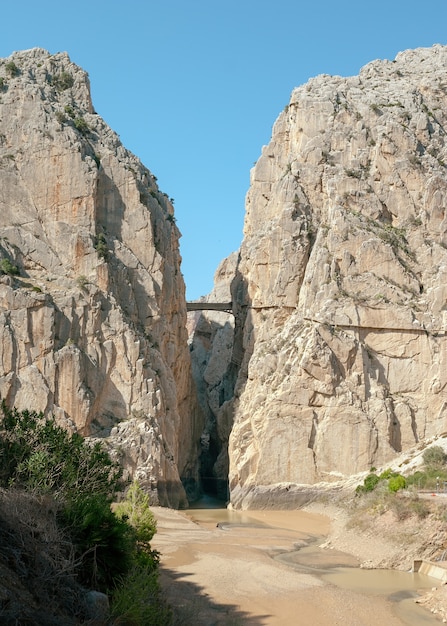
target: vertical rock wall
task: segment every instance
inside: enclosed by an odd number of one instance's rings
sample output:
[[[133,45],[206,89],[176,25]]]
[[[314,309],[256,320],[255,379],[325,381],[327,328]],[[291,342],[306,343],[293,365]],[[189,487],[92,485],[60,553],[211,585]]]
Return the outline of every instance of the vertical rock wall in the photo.
[[[231,504],[237,507],[275,505],[275,494],[294,485],[335,482],[374,466],[381,467],[418,443],[447,430],[447,142],[447,47],[436,46],[400,53],[394,61],[376,61],[363,68],[358,76],[349,78],[319,76],[293,92],[290,101],[274,125],[272,139],[252,171],[239,264],[232,288],[234,305],[245,312],[238,336],[244,355],[231,408],[234,423],[229,442]]]
[[[4,271],[0,277],[0,394],[9,404],[54,414],[60,423],[87,436],[103,438],[133,477],[152,493],[155,502],[176,507],[188,504],[185,486],[192,498],[196,494],[198,445],[202,424],[192,381],[187,341],[185,291],[180,268],[179,235],[170,201],[157,187],[156,179],[142,163],[123,147],[118,137],[93,110],[87,74],[72,63],[66,54],[52,55],[38,48],[0,60],[0,257]]]
[[[235,353],[235,317],[233,312],[204,310],[189,313],[190,346],[193,374],[197,387],[199,404],[202,408],[205,422],[201,440],[201,472],[204,490],[224,500],[228,500],[228,475],[229,471],[228,442],[233,423],[232,403],[239,365]],[[236,272],[239,257],[238,253],[234,253],[221,263],[215,274],[213,291],[202,301],[204,307],[211,303],[230,303],[232,298],[231,284]]]

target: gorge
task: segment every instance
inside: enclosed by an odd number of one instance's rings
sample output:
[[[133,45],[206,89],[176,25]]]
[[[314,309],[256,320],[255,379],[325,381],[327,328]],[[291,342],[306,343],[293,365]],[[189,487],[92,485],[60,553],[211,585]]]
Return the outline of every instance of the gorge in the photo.
[[[9,404],[53,414],[60,424],[87,437],[104,441],[130,477],[137,478],[156,504],[181,509],[200,495],[203,485],[229,501],[234,508],[294,508],[316,489],[337,489],[353,475],[363,476],[372,466],[383,467],[447,430],[446,355],[447,291],[447,147],[447,47],[402,51],[394,61],[372,61],[356,77],[319,76],[293,91],[289,103],[274,124],[271,140],[252,170],[241,249],[223,261],[217,271],[214,291],[203,299],[202,307],[231,303],[231,310],[187,310],[177,228],[172,204],[148,168],[129,152],[93,108],[87,74],[62,53],[52,55],[41,48],[18,52],[0,62],[0,270],[1,325],[0,394]]]

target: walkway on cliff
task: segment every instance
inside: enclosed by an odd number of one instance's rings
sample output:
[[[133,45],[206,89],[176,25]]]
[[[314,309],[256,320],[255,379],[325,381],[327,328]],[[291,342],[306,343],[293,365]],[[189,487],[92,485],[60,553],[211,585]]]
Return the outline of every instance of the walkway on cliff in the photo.
[[[208,302],[187,302],[186,304],[188,312],[193,311],[211,310],[216,311],[222,311],[230,313],[233,313],[233,303],[231,302],[222,303]]]

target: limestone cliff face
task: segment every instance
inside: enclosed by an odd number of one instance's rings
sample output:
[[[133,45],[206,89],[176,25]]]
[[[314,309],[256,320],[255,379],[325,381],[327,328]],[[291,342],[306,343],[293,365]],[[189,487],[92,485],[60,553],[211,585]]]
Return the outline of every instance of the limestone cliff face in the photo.
[[[159,503],[180,507],[188,503],[183,483],[194,491],[197,477],[197,448],[201,427],[193,390],[187,341],[185,293],[180,267],[179,236],[169,199],[157,188],[156,179],[142,163],[123,147],[118,137],[93,110],[87,74],[72,63],[66,54],[52,55],[38,48],[0,60],[0,261],[3,274],[0,280],[0,394],[8,403],[54,414],[59,422],[87,436],[105,438],[131,475],[139,479]]]
[[[375,61],[363,68],[358,76],[349,78],[319,76],[293,92],[289,103],[276,121],[270,142],[252,171],[240,259],[232,289],[235,307],[244,313],[238,341],[244,357],[231,406],[234,423],[229,442],[231,501],[237,508],[257,505],[257,493],[282,486],[330,481],[381,466],[420,441],[447,430],[447,47],[437,46],[400,53],[394,61]]]
[[[190,347],[193,373],[197,388],[199,402],[202,408],[205,422],[201,442],[201,473],[204,489],[224,500],[228,498],[228,476],[229,470],[228,441],[233,423],[232,400],[240,362],[235,359],[235,320],[234,315],[225,311],[213,311],[204,309],[200,312],[189,313],[189,330],[191,337]],[[230,287],[237,270],[238,253],[234,253],[221,263],[215,274],[213,291],[204,299],[204,306],[210,303],[230,303],[232,298]]]

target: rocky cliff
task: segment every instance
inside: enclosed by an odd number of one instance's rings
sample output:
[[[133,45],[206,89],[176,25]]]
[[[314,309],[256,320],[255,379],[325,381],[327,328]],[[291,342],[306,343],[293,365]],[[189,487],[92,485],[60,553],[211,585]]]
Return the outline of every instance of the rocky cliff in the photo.
[[[251,173],[251,185],[247,196],[244,238],[232,287],[236,324],[235,353],[242,356],[232,399],[224,406],[234,422],[229,439],[229,473],[231,501],[235,507],[259,506],[269,500],[273,506],[285,501],[298,485],[336,482],[352,474],[383,466],[402,452],[447,430],[447,143],[447,48],[438,46],[401,52],[394,61],[375,61],[364,67],[356,77],[319,76],[293,91],[290,101],[275,123],[271,139]]]
[[[241,360],[235,353],[235,316],[231,311],[215,311],[205,309],[208,305],[232,303],[231,284],[236,274],[239,257],[238,253],[234,253],[221,263],[215,274],[213,291],[201,300],[202,311],[189,313],[190,350],[194,377],[205,423],[201,439],[200,471],[204,489],[224,500],[228,500],[228,475],[229,471],[228,442],[233,424],[233,402],[234,390]]]
[[[193,389],[187,341],[185,291],[180,268],[179,235],[169,198],[158,189],[154,175],[123,147],[118,137],[93,110],[87,73],[72,63],[66,54],[52,55],[38,48],[0,60],[0,394],[9,404],[54,414],[59,423],[86,436],[103,438],[130,474],[152,493],[155,502],[176,507],[187,504],[187,490],[193,496],[197,486],[197,447],[202,427]]]

